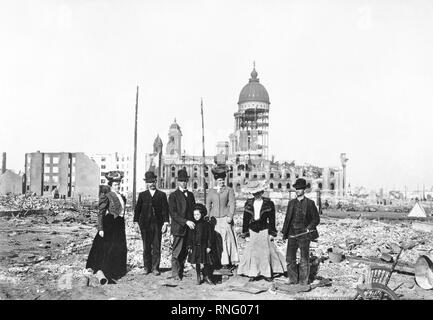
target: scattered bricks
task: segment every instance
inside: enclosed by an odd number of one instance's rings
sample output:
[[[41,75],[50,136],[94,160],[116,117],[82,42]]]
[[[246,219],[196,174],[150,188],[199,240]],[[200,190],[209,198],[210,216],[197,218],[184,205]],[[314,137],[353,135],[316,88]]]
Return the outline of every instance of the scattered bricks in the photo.
[[[8,269],[8,272],[13,273],[27,273],[30,269],[30,267],[13,267]]]
[[[382,255],[386,254],[390,255],[388,254],[392,251],[391,250],[385,247],[381,247],[380,249],[379,247],[379,250]]]
[[[390,249],[392,253],[398,253],[400,251],[400,247],[399,245],[394,243],[390,243],[389,246]]]
[[[74,286],[77,287],[85,287],[89,286],[90,282],[90,278],[83,274],[79,274],[79,275],[74,276]]]
[[[391,262],[393,261],[393,257],[389,254],[385,253],[383,253],[380,258],[382,260],[387,262]]]
[[[99,281],[97,277],[93,275],[92,275],[88,278],[89,282],[88,280],[88,286],[91,287],[99,287],[100,285]]]
[[[344,258],[343,254],[339,253],[330,252],[328,253],[329,257],[329,260],[333,263],[340,263]]]
[[[412,224],[412,228],[417,231],[426,232],[433,232],[433,224],[427,223],[417,222],[413,222]]]

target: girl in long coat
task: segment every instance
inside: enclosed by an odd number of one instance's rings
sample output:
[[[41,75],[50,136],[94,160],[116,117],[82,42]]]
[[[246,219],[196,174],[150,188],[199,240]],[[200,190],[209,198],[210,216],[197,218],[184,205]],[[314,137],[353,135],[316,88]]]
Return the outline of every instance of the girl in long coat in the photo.
[[[202,204],[195,204],[194,209],[194,218],[195,228],[188,231],[187,248],[188,246],[188,262],[196,265],[197,279],[197,284],[201,284],[201,264],[203,267],[205,281],[210,284],[214,284],[211,279],[212,273],[212,262],[213,264],[211,253],[212,249],[212,228],[209,222],[205,221],[204,217],[207,213],[206,207]]]
[[[209,192],[206,199],[206,207],[209,214],[209,218],[214,228],[214,246],[215,250],[214,255],[216,261],[214,267],[226,269],[234,268],[239,262],[239,256],[236,236],[234,230],[234,225],[233,218],[235,211],[235,195],[233,189],[225,185],[226,171],[222,168],[215,168],[211,170],[217,185],[212,189]]]
[[[251,181],[247,187],[250,193],[255,197],[246,201],[244,209],[243,222],[243,237],[250,239],[243,253],[238,269],[238,274],[247,276],[253,279],[262,276],[269,280],[276,274],[280,273],[284,273],[287,269],[284,256],[277,248],[272,239],[277,236],[277,232],[275,224],[275,207],[273,201],[263,196],[265,189],[265,184],[257,181]]]

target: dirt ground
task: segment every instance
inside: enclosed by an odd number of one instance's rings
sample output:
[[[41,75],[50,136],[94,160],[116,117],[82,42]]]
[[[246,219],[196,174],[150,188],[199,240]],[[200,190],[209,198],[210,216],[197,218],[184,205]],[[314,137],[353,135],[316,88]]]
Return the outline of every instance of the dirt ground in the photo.
[[[327,248],[340,246],[344,253],[364,257],[379,256],[379,250],[385,248],[388,243],[410,239],[422,242],[419,246],[402,254],[401,260],[413,265],[420,254],[433,254],[433,237],[411,229],[411,222],[393,221],[388,222],[358,219],[340,219],[322,216],[318,230],[320,234],[318,243],[314,243],[310,252],[321,261],[316,279],[332,279],[332,286],[318,287],[303,293],[285,293],[271,290],[272,283],[262,280],[253,282],[254,287],[263,291],[256,294],[234,290],[248,283],[248,278],[235,276],[224,279],[216,277],[217,285],[195,284],[195,271],[189,265],[184,280],[176,285],[168,279],[170,275],[170,235],[163,236],[162,272],[160,276],[144,275],[142,271],[142,243],[139,235],[133,232],[131,211],[127,213],[128,264],[128,274],[115,284],[101,286],[85,266],[90,247],[95,234],[96,213],[88,214],[88,219],[73,219],[76,213],[66,212],[53,217],[29,216],[23,218],[5,217],[0,218],[0,299],[5,300],[28,299],[56,299],[143,299],[147,300],[174,299],[269,299],[273,300],[286,299],[351,299],[355,294],[356,284],[367,269],[367,265],[344,260],[339,263],[332,263],[328,258]],[[403,299],[433,299],[433,290],[424,290],[416,285],[412,275],[393,274],[389,287],[394,288],[400,285],[396,292]],[[345,240],[354,237],[360,239],[361,244],[354,248],[344,248]],[[286,243],[280,239],[275,240],[278,249],[285,254]],[[239,233],[243,216],[237,215],[235,219],[235,230]],[[277,215],[277,230],[281,229],[284,214],[280,211]],[[238,238],[241,256],[245,245],[245,240]],[[275,284],[284,277],[275,278]]]

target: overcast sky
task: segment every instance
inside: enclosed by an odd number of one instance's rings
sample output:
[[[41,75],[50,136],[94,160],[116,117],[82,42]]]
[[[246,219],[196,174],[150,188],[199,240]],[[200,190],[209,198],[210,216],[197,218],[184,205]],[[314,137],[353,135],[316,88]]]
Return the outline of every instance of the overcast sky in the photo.
[[[433,105],[433,2],[428,0],[338,1],[220,1],[201,0],[163,1],[98,1],[94,0],[44,1],[2,1],[0,5],[0,151],[8,152],[8,167],[17,171],[23,168],[25,152],[45,151],[132,152],[136,85],[140,86],[139,107],[139,161],[143,165],[144,153],[151,152],[154,138],[158,132],[166,145],[169,127],[175,116],[183,131],[183,148],[189,154],[201,154],[200,96],[204,98],[206,154],[215,154],[216,141],[227,140],[233,129],[240,89],[248,82],[254,59],[259,77],[270,96],[270,153],[278,159],[327,166],[339,165],[339,154],[347,153],[349,184],[357,186],[413,189],[433,185],[432,111]]]

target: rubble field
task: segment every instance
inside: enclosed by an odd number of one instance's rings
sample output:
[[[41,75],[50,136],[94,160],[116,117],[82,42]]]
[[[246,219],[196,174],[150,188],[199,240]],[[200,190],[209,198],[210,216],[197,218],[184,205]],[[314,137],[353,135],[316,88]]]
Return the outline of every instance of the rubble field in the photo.
[[[179,284],[175,284],[168,279],[171,274],[170,249],[171,238],[168,231],[163,237],[161,268],[161,276],[144,275],[142,271],[142,243],[140,235],[134,232],[131,209],[126,212],[126,230],[128,245],[128,273],[115,284],[109,285],[100,285],[91,271],[85,269],[86,260],[96,231],[96,210],[90,206],[71,207],[67,204],[57,203],[55,208],[52,204],[48,211],[27,213],[21,208],[20,214],[0,214],[0,300],[19,299],[143,299],[147,300],[174,299],[323,299],[352,299],[356,292],[356,285],[367,271],[367,264],[347,258],[351,256],[377,260],[385,254],[396,257],[396,247],[392,245],[408,241],[416,242],[417,246],[402,253],[400,260],[402,264],[413,267],[419,255],[426,255],[433,259],[433,238],[430,233],[416,230],[412,226],[412,220],[382,220],[339,218],[322,215],[318,229],[320,236],[317,243],[313,241],[311,251],[312,259],[319,261],[316,279],[328,279],[328,285],[316,287],[308,292],[289,293],[273,290],[273,284],[285,279],[283,276],[276,277],[273,283],[261,280],[248,283],[248,278],[240,276],[223,277],[215,275],[216,287],[207,284],[195,285],[195,271],[192,266],[187,265],[185,278]],[[433,299],[433,290],[424,290],[415,283],[413,275],[394,273],[389,284],[402,299]],[[238,236],[238,244],[241,256],[246,244],[245,240],[240,237],[242,221],[242,214],[238,213],[235,217],[235,230]],[[343,260],[339,262],[332,262],[329,256],[329,248],[343,253]],[[278,248],[285,256],[286,244],[279,235],[274,241]],[[277,229],[281,230],[284,219],[285,211],[277,211]],[[255,289],[247,293],[237,290],[250,285]]]

